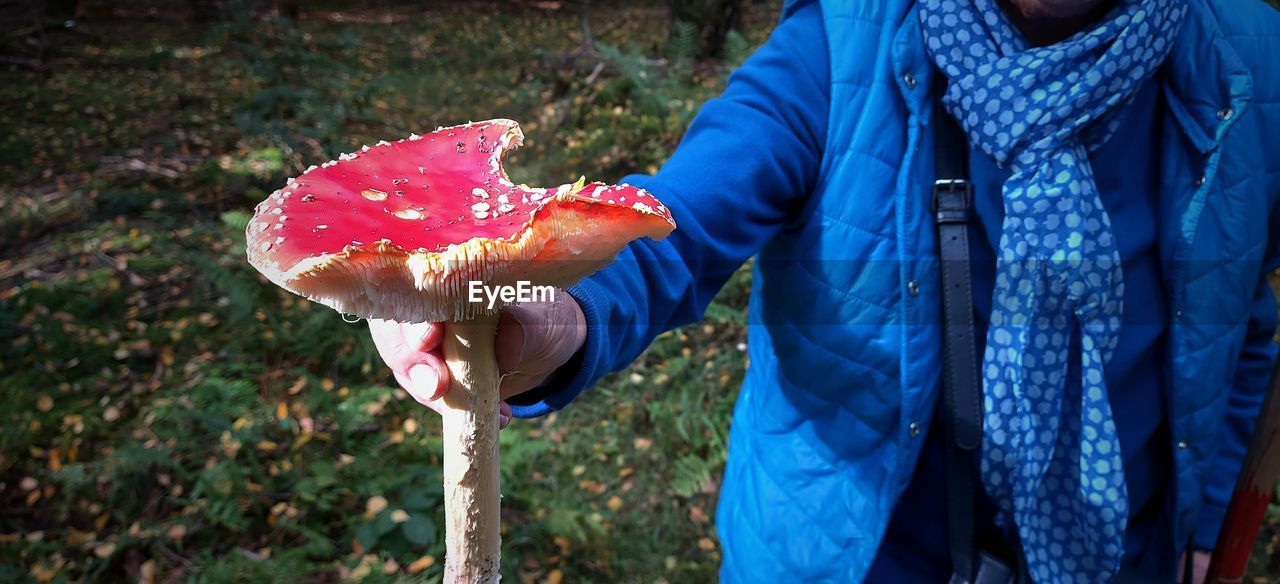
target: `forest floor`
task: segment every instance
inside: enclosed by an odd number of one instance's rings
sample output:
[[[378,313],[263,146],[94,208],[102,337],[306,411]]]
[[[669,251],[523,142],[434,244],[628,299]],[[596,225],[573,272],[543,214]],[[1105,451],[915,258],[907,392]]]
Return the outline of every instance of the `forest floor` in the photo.
[[[443,545],[438,419],[393,386],[363,327],[268,284],[244,260],[243,227],[254,204],[303,169],[369,143],[473,120],[503,117],[521,121],[527,142],[506,164],[515,181],[554,186],[585,176],[607,180],[656,169],[672,150],[699,104],[719,91],[728,70],[767,34],[777,14],[771,8],[752,11],[725,61],[696,62],[666,40],[666,12],[659,6],[589,14],[598,50],[584,47],[579,17],[567,11],[444,10],[311,13],[297,23],[245,20],[198,27],[164,21],[88,23],[52,32],[59,55],[44,69],[0,68],[0,365],[0,581],[156,581],[439,580]],[[745,364],[745,305],[749,275],[743,270],[715,303],[707,321],[661,337],[629,370],[610,377],[564,413],[517,423],[502,433],[504,574],[513,581],[709,581],[720,559],[712,521],[731,407]]]
[[[730,69],[769,32],[776,8],[754,8],[722,61],[693,61],[686,41],[668,41],[665,11],[657,8],[601,10],[588,15],[598,48],[585,47],[578,16],[562,9],[311,12],[298,23],[244,20],[197,26],[165,21],[80,23],[73,29],[50,31],[59,53],[45,68],[0,67],[0,480],[0,581],[272,582],[440,580],[443,547],[438,422],[386,375],[364,327],[269,285],[244,262],[243,230],[253,205],[303,169],[369,143],[472,120],[503,117],[521,121],[527,142],[506,164],[516,182],[546,185],[654,171],[669,154],[701,102],[717,93]],[[504,576],[520,582],[705,582],[714,580],[720,552],[712,524],[732,407],[745,366],[745,308],[750,277],[746,268],[734,276],[699,323],[662,335],[628,370],[610,376],[564,412],[514,424],[502,433]],[[1280,574],[1275,507],[1258,547],[1256,573]]]

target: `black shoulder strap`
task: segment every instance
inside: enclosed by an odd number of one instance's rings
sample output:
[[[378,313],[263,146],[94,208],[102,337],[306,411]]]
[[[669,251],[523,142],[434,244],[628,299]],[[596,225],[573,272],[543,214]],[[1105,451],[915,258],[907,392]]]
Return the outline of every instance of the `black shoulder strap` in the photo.
[[[968,180],[968,143],[961,129],[940,102],[932,104],[935,142],[935,181],[932,192],[939,248],[943,305],[944,347],[943,395],[945,402],[943,425],[946,435],[946,464],[948,503],[948,530],[953,568],[951,584],[967,584],[975,581],[974,476],[971,452],[981,442],[982,428],[980,398],[967,226],[972,212],[972,187]]]
[[[956,121],[938,103],[934,107],[936,174],[933,190],[933,202],[937,226],[940,258],[942,267],[945,369],[944,394],[954,419],[954,439],[962,449],[971,450],[977,446],[982,436],[981,406],[976,355],[976,346],[967,225],[972,215],[972,186],[968,180],[968,143]]]

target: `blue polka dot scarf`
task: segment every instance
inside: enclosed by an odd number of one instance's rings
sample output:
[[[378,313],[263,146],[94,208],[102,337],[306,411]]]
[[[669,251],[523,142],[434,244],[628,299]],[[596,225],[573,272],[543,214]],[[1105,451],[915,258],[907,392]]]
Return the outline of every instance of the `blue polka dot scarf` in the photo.
[[[1006,519],[1013,519],[1033,581],[1042,583],[1107,581],[1118,569],[1128,514],[1128,500],[1118,441],[1103,370],[1118,342],[1124,290],[1120,260],[1109,217],[1101,203],[1088,157],[1115,132],[1115,114],[1165,59],[1186,9],[1182,0],[1123,0],[1100,22],[1055,45],[1031,48],[993,0],[922,0],[918,9],[928,53],[950,82],[942,103],[961,124],[972,144],[1012,173],[1002,189],[1005,214],[997,258],[996,283],[982,368],[984,385],[984,439],[980,470],[984,485]]]

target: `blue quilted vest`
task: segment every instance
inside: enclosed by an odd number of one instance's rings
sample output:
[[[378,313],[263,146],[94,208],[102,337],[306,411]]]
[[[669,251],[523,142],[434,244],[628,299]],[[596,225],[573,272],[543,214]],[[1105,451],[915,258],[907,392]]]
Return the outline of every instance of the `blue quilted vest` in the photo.
[[[750,311],[750,366],[735,412],[717,522],[723,549],[722,580],[737,582],[861,582],[873,560],[893,508],[913,472],[941,383],[940,306],[934,232],[928,194],[933,178],[932,73],[911,0],[822,1],[831,64],[831,110],[821,177],[803,215],[758,255]],[[1214,3],[1190,0],[1189,19],[1159,77],[1163,92],[1160,246],[1172,314],[1166,376],[1173,389],[1170,419],[1176,486],[1174,541],[1212,544],[1259,398],[1231,392],[1242,377],[1258,378],[1240,365],[1250,308],[1266,258],[1276,258],[1277,241],[1267,241],[1280,187],[1280,14],[1255,0]]]

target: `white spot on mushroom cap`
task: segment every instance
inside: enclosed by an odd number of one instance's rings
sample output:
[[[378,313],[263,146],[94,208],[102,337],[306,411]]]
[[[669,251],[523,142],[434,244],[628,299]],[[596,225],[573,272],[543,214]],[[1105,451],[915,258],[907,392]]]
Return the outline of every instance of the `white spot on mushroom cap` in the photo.
[[[398,218],[409,220],[414,220],[421,219],[425,216],[418,210],[409,208],[400,210],[393,213]]]
[[[361,196],[372,201],[384,201],[387,197],[387,193],[378,189],[368,188],[370,189],[365,189],[361,192]]]
[[[473,188],[471,194],[475,196],[479,197],[483,199],[488,199],[489,195],[484,189],[477,187]]]

